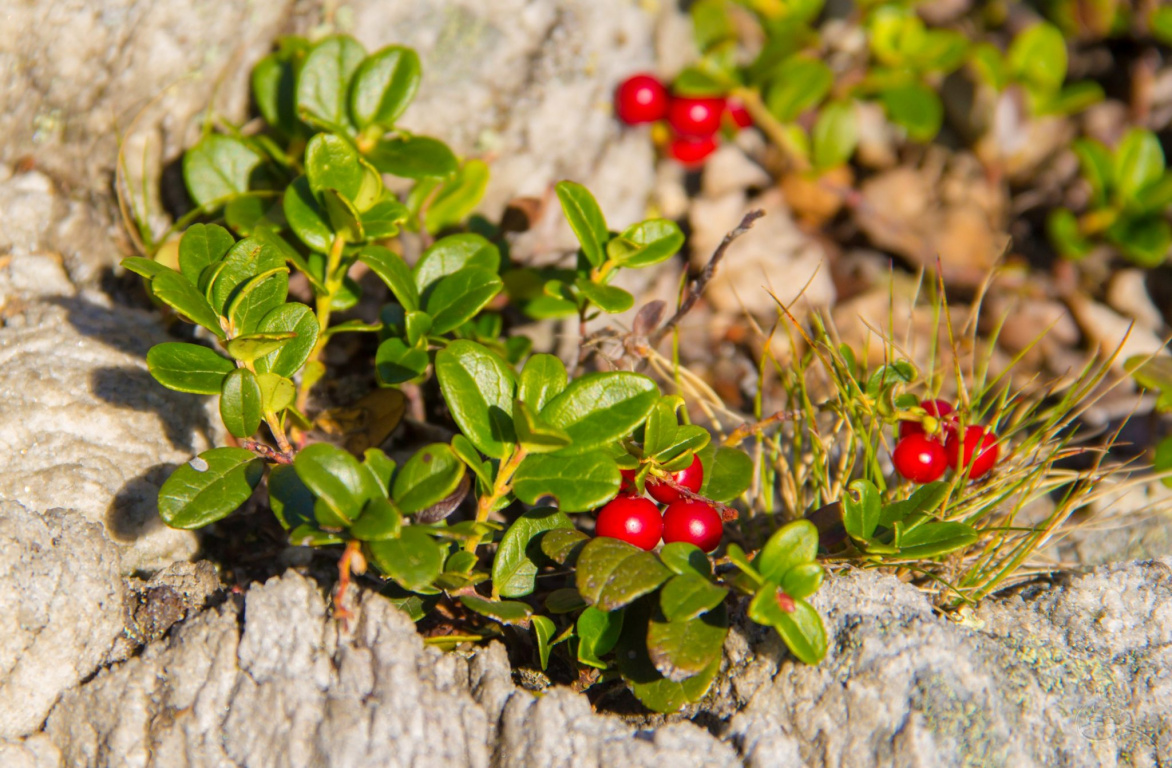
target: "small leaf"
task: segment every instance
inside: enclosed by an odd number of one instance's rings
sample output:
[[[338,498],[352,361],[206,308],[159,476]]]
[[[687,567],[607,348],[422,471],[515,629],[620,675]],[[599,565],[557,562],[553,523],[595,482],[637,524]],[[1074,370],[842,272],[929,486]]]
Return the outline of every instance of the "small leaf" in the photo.
[[[525,403],[518,399],[514,401],[513,420],[518,444],[531,454],[554,452],[570,444],[570,437],[563,431],[550,425],[534,413]]]
[[[245,368],[236,368],[223,379],[219,406],[221,418],[225,426],[233,436],[243,439],[252,436],[259,428],[262,415],[262,395],[255,374]]]
[[[1169,249],[1172,244],[1172,227],[1161,215],[1131,219],[1125,219],[1107,232],[1108,238],[1132,261],[1141,267],[1153,268],[1163,263],[1167,258]]]
[[[540,667],[543,671],[547,670],[551,646],[550,642],[556,631],[556,626],[552,620],[542,615],[536,615],[531,618],[531,625],[538,651]]]
[[[806,664],[815,665],[825,657],[828,645],[825,629],[820,616],[810,605],[800,598],[792,598],[793,610],[788,612],[782,609],[778,601],[778,585],[768,581],[756,594],[749,606],[749,617],[757,623],[773,627],[777,631],[793,655]]]
[[[305,175],[294,180],[287,188],[283,196],[283,211],[286,219],[294,233],[309,249],[323,254],[329,251],[334,235],[327,212],[314,195]]]
[[[351,79],[365,58],[365,52],[360,44],[349,36],[334,36],[325,38],[313,46],[303,63],[297,78],[296,101],[299,114],[305,119],[323,127],[334,129],[344,129],[350,125],[348,98]]]
[[[1115,187],[1121,201],[1132,201],[1144,187],[1160,179],[1163,175],[1165,168],[1165,159],[1159,141],[1153,133],[1136,127],[1126,134],[1115,151],[1114,172]]]
[[[580,611],[587,607],[576,589],[570,588],[561,588],[553,591],[546,596],[544,603],[546,610],[553,614],[562,614]]]
[[[611,651],[619,640],[623,625],[623,611],[606,612],[593,607],[586,607],[578,617],[575,628],[578,639],[578,662],[600,669],[607,669],[609,665],[602,661],[601,657]]]
[[[601,266],[605,257],[605,245],[609,238],[609,231],[603,214],[592,194],[582,185],[569,181],[561,181],[556,185],[555,190],[568,223],[575,234],[589,263],[596,267]]]
[[[728,594],[728,590],[717,586],[703,576],[690,572],[677,575],[668,580],[660,592],[660,607],[667,622],[690,621],[711,610],[721,603]]]
[[[879,523],[881,504],[879,492],[875,485],[866,479],[859,479],[852,482],[849,487],[858,497],[857,499],[848,492],[842,499],[844,514],[844,525],[848,534],[859,541],[869,541]]]
[[[455,329],[474,316],[501,291],[504,285],[495,273],[478,267],[467,267],[437,281],[426,301],[426,310],[432,317],[432,332],[438,334],[446,333]]]
[[[174,528],[197,529],[224,518],[247,501],[263,476],[264,463],[249,451],[238,448],[225,447],[208,450],[199,455],[198,470],[192,461],[177,468],[160,488],[158,502],[160,516],[167,525]]]
[[[909,137],[915,141],[926,142],[934,138],[939,131],[943,120],[943,105],[936,93],[922,83],[908,83],[883,90],[880,94],[880,98],[891,120],[905,129]]]
[[[148,279],[148,280],[164,273],[175,272],[171,268],[155,260],[138,257],[127,257],[120,262],[123,267],[129,271]]]
[[[305,169],[310,189],[320,197],[327,190],[333,190],[359,210],[366,210],[377,200],[383,190],[379,174],[362,161],[357,151],[349,141],[337,135],[326,133],[319,133],[309,140],[305,150]]]
[[[1065,79],[1068,65],[1066,44],[1062,33],[1056,26],[1043,22],[1034,25],[1017,35],[1010,46],[1007,57],[1007,62],[1010,70],[1018,80],[1046,91],[1057,91]]]
[[[369,208],[360,214],[360,223],[367,239],[372,240],[392,237],[398,234],[400,230],[400,225],[410,217],[410,210],[388,192],[384,192],[384,197]]]
[[[520,376],[518,391],[518,398],[539,414],[548,402],[567,388],[568,376],[564,365],[559,358],[548,354],[534,354],[527,360]]]
[[[825,571],[821,565],[815,562],[810,562],[795,566],[787,571],[781,579],[780,585],[784,592],[793,598],[805,598],[817,591],[821,585],[825,575]]]
[[[620,288],[593,282],[586,277],[580,277],[574,282],[577,288],[585,298],[609,314],[616,314],[624,312],[632,308],[634,301],[633,295]]]
[[[412,101],[418,88],[421,77],[420,61],[416,52],[410,48],[399,46],[388,46],[366,57],[355,71],[351,82],[349,96],[350,112],[355,126],[361,129],[372,123],[389,129]]]
[[[391,494],[404,514],[411,515],[439,503],[456,491],[464,477],[466,468],[446,443],[433,443],[418,450],[401,468],[395,478]]]
[[[347,521],[353,521],[370,499],[383,497],[376,481],[350,453],[327,443],[314,443],[300,450],[294,460],[294,467],[303,483],[340,518]]]
[[[258,276],[287,270],[284,252],[275,246],[271,240],[261,237],[250,237],[236,243],[228,252],[210,279],[205,289],[208,302],[217,313],[226,314],[232,301],[249,281]]]
[[[899,539],[899,557],[920,559],[936,557],[971,545],[979,539],[979,533],[969,524],[953,521],[924,523],[901,535]]]
[[[268,480],[269,503],[273,512],[283,529],[287,531],[303,525],[308,525],[314,522],[313,510],[315,501],[313,493],[300,479],[291,465],[275,465],[270,472]]]
[[[229,353],[234,359],[246,362],[252,362],[258,358],[265,356],[282,347],[296,338],[296,334],[291,332],[283,332],[281,333],[255,333],[236,337],[228,341],[226,346]]]
[[[224,377],[237,368],[233,363],[209,348],[194,344],[175,342],[167,342],[153,347],[147,352],[146,362],[151,375],[164,386],[175,391],[207,395],[220,393]]]
[[[917,489],[907,500],[893,502],[882,507],[878,524],[890,529],[894,523],[903,521],[914,515],[924,515],[932,512],[940,506],[948,495],[949,484],[942,481],[926,484]]]
[[[754,567],[766,579],[779,583],[786,573],[797,566],[813,562],[817,555],[819,538],[817,530],[813,523],[806,520],[797,520],[786,525],[774,532],[767,541],[753,562]]]
[[[698,575],[706,579],[712,575],[711,563],[705,553],[694,545],[684,542],[672,542],[664,545],[659,554],[661,561],[676,575],[693,574]]]
[[[440,140],[424,136],[398,136],[393,138],[379,140],[368,155],[371,162],[380,172],[403,178],[418,179],[445,179],[453,175],[459,167],[458,160],[450,148]]]
[[[276,336],[290,333],[295,334],[292,340],[284,344],[278,349],[255,359],[255,368],[258,373],[271,372],[287,378],[293,377],[305,364],[317,343],[319,332],[318,322],[312,311],[305,304],[289,303],[272,309],[258,324],[256,336]]]
[[[701,493],[710,499],[723,503],[736,499],[747,490],[752,481],[754,466],[752,460],[745,452],[735,448],[722,447],[716,450],[710,464],[705,469]],[[705,456],[701,450],[702,462]]]
[[[383,493],[389,496],[391,491],[391,482],[396,466],[396,462],[388,457],[380,448],[369,448],[364,451],[363,465],[374,477]]]
[[[156,275],[151,281],[151,288],[156,297],[193,322],[206,328],[222,339],[227,336],[220,324],[219,316],[203,295],[181,274],[172,270]]]
[[[684,242],[684,235],[676,223],[667,219],[651,219],[636,224],[626,229],[619,237],[625,245],[612,256],[619,265],[630,268],[642,268],[661,263],[679,252]]]
[[[454,179],[444,184],[441,190],[429,204],[424,215],[426,229],[433,233],[463,221],[475,208],[482,198],[487,187],[489,176],[489,167],[483,160],[472,159],[464,162]]]
[[[554,508],[537,508],[527,512],[513,522],[502,538],[493,560],[492,577],[494,593],[509,598],[520,597],[533,593],[539,562],[545,559],[539,546],[540,536],[547,531],[558,529],[573,529],[573,524],[565,514]]]
[[[262,161],[262,156],[246,143],[233,137],[214,133],[205,136],[193,147],[184,154],[183,163],[184,180],[193,201],[199,206],[222,204],[233,196],[248,192],[251,173]]]
[[[442,392],[454,419],[461,430],[483,454],[495,458],[504,458],[516,442],[511,416],[515,385],[515,374],[506,361],[482,346],[470,341],[460,340],[452,343],[436,355],[435,368]]]
[[[256,376],[261,391],[262,403],[262,411],[267,412],[277,413],[293,405],[296,395],[295,386],[291,380],[272,373],[261,373]]]
[[[410,526],[402,529],[399,538],[368,542],[365,546],[369,561],[383,574],[408,590],[420,590],[429,587],[440,574],[443,566],[445,552],[443,548],[419,526]]]
[[[855,105],[851,102],[832,102],[821,109],[812,133],[812,154],[815,168],[822,170],[834,168],[845,164],[853,154],[859,139],[859,124]]]
[[[576,529],[555,529],[541,536],[540,541],[541,551],[552,560],[561,565],[571,564],[576,561],[578,555],[585,544],[591,538]]]
[[[772,85],[766,93],[766,104],[769,110],[780,122],[787,123],[794,121],[805,111],[818,105],[825,97],[833,84],[834,76],[830,67],[818,59],[801,56],[794,56],[777,68],[772,79]]]
[[[563,512],[580,512],[598,507],[610,500],[618,493],[621,480],[617,466],[607,454],[598,451],[572,456],[541,454],[527,456],[513,477],[513,493],[526,504],[537,504],[547,497],[552,497]]]
[[[418,378],[424,374],[429,364],[429,358],[426,346],[410,347],[402,339],[392,338],[381,343],[376,351],[375,365],[380,385],[389,386],[401,384]]]
[[[552,425],[560,428],[570,435],[573,443],[566,451],[570,453],[582,453],[599,447],[615,439],[628,435],[644,420],[659,396],[658,389],[654,382],[646,376],[628,372],[617,371],[591,373],[573,380],[563,392],[551,400],[541,412],[541,416]]]
[[[307,47],[304,39],[290,36],[282,39],[282,49],[261,59],[253,69],[251,80],[253,97],[261,114],[268,123],[287,137],[291,137],[298,131],[299,123],[296,113],[295,97],[296,79],[294,60]],[[297,40],[299,50],[285,44],[289,40]]]
[[[410,269],[399,255],[382,246],[376,245],[367,245],[359,252],[359,259],[378,275],[388,287],[402,306],[409,311],[415,311],[420,309],[419,296]]]
[[[532,609],[528,604],[517,601],[497,601],[487,600],[478,596],[465,594],[460,596],[460,600],[463,605],[473,611],[504,624],[526,624],[532,613]]]
[[[395,504],[388,499],[382,498],[376,498],[369,501],[360,515],[349,528],[349,534],[360,541],[382,541],[397,538],[401,535],[402,514]]]
[[[187,228],[180,239],[178,259],[181,272],[193,284],[197,284],[204,269],[222,259],[237,241],[227,230],[217,225],[197,223]]]
[[[613,611],[656,589],[671,576],[671,572],[652,554],[620,540],[606,537],[598,537],[589,542],[583,549],[576,564],[576,586],[587,602],[604,611]]]
[[[329,225],[334,234],[348,242],[360,242],[366,240],[366,235],[357,208],[348,200],[335,190],[331,189],[325,189],[318,192],[317,196],[324,208]]]
[[[714,662],[719,663],[723,644],[728,632],[728,621],[727,610],[721,602],[712,609],[696,619],[675,621],[650,620],[647,638],[648,653],[657,670],[668,680],[681,682],[700,673]]]
[[[227,310],[227,315],[237,335],[251,334],[255,332],[262,319],[274,309],[284,304],[288,294],[289,273],[285,266],[256,276],[245,283],[236,294]]]
[[[423,294],[439,280],[446,276],[452,275],[467,267],[477,267],[495,274],[499,271],[501,259],[499,249],[484,237],[473,233],[461,233],[442,237],[425,250],[413,270],[413,280],[419,294]]]

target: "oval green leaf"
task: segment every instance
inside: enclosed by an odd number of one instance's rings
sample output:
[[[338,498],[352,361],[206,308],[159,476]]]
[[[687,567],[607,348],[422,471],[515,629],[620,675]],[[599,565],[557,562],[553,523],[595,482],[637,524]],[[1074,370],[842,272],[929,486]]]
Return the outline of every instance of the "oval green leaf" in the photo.
[[[629,435],[644,420],[659,396],[658,388],[649,377],[629,372],[615,371],[591,373],[573,380],[562,393],[552,399],[541,412],[541,416],[553,426],[563,429],[574,441],[565,453],[582,453],[599,447],[615,439]]]
[[[503,289],[503,283],[495,273],[479,267],[466,267],[453,274],[438,280],[428,295],[425,310],[432,316],[431,333],[442,334],[454,330],[471,318],[493,299]]]
[[[292,333],[296,334],[295,338],[274,351],[256,359],[255,366],[258,373],[271,372],[290,379],[299,371],[308,359],[317,342],[319,334],[318,322],[312,311],[305,305],[297,303],[287,303],[274,309],[263,317],[256,330],[260,334],[277,334]]]
[[[352,78],[349,97],[350,109],[354,124],[360,129],[374,123],[389,130],[415,96],[421,77],[420,59],[414,50],[401,46],[388,46],[366,57],[358,67]]]
[[[177,342],[167,342],[153,347],[148,351],[146,359],[148,370],[161,385],[176,391],[208,395],[220,393],[225,376],[236,369],[235,364],[209,348],[194,344]]]
[[[446,550],[420,527],[411,526],[402,529],[399,538],[368,542],[365,546],[369,561],[383,574],[407,590],[419,590],[428,588],[441,573]]]
[[[471,341],[459,340],[450,344],[436,355],[435,370],[445,400],[461,430],[482,453],[493,458],[504,458],[516,442],[511,416],[515,384],[515,374],[507,362],[484,347]]]
[[[222,447],[203,452],[198,457],[176,469],[160,488],[158,500],[159,513],[164,522],[172,528],[196,529],[226,517],[247,501],[263,476],[264,466],[262,461],[249,451],[240,448]]]
[[[537,508],[527,512],[513,522],[503,536],[493,560],[492,575],[494,594],[509,598],[525,596],[532,593],[535,587],[539,561],[546,560],[539,546],[539,535],[554,529],[573,529],[573,524],[563,512],[552,508]]]
[[[580,512],[599,507],[618,494],[621,478],[614,460],[604,453],[596,451],[572,456],[564,456],[557,454],[538,454],[527,456],[514,475],[513,490],[517,498],[528,504],[536,504],[551,496],[563,512]]]
[[[447,443],[435,443],[423,447],[408,459],[395,477],[391,494],[404,514],[410,515],[432,506],[450,496],[460,484],[466,471],[466,466],[454,453]]]
[[[605,260],[605,246],[610,237],[605,218],[595,198],[584,186],[570,181],[561,181],[556,185],[555,190],[566,218],[576,236],[589,263],[597,268]]]
[[[599,536],[587,543],[577,560],[575,578],[577,587],[582,596],[589,604],[608,612],[618,609],[655,590],[673,574],[652,554],[620,540]]]
[[[263,400],[259,384],[254,373],[245,368],[236,368],[223,379],[219,407],[221,418],[225,426],[231,434],[240,439],[251,437],[259,428],[262,416],[262,406]]]

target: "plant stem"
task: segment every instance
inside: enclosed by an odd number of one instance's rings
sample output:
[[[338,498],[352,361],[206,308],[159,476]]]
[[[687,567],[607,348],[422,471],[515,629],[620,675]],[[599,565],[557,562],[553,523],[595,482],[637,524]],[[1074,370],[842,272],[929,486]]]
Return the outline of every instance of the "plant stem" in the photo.
[[[337,233],[333,240],[328,254],[325,275],[325,292],[316,296],[315,304],[317,320],[320,330],[318,339],[308,358],[309,363],[318,361],[328,340],[326,333],[331,315],[333,298],[341,286],[345,275],[338,274],[346,239]],[[296,405],[299,412],[305,413],[309,392],[317,379],[315,378],[306,387],[304,378],[298,393]]]
[[[527,454],[526,449],[518,444],[515,451],[500,467],[490,493],[479,498],[476,517],[476,522],[481,523],[487,522],[489,516],[496,503],[511,491],[511,482],[514,474]],[[465,551],[474,552],[479,541],[471,539],[464,544]]]
[[[776,119],[765,105],[757,89],[746,87],[733,88],[730,95],[740,99],[754,122],[783,153],[787,162],[792,170],[800,172],[809,169],[809,164],[800,148],[795,145],[783,124]]]

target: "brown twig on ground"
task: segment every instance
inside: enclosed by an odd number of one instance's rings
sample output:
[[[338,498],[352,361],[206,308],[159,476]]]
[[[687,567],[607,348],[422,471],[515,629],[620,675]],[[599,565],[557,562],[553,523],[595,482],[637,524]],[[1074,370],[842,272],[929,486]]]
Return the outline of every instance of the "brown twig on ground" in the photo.
[[[794,420],[801,416],[803,412],[796,410],[781,410],[756,422],[745,422],[728,435],[722,442],[725,447],[735,447],[745,439],[775,424],[783,421]]]
[[[758,209],[747,212],[737,227],[727,233],[702,271],[688,287],[688,291],[674,315],[650,337],[651,347],[656,347],[666,334],[670,332],[691,309],[703,292],[707,284],[715,274],[716,269],[728,248],[734,240],[747,232],[756,220],[764,216],[764,211]]]

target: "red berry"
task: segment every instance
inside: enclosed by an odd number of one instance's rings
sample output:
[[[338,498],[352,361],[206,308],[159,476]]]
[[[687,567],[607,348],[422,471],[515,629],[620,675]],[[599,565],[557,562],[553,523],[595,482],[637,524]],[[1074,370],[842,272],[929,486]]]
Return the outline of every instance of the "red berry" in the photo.
[[[597,518],[595,530],[596,535],[618,539],[648,551],[654,548],[660,541],[663,529],[663,519],[657,506],[648,499],[621,494],[601,508]]]
[[[668,151],[671,157],[685,166],[692,167],[700,165],[717,147],[717,142],[714,136],[699,138],[678,136],[673,138],[669,145]]]
[[[621,483],[620,492],[636,495],[637,491],[635,480],[638,473],[638,469],[620,469]]]
[[[671,474],[671,478],[678,484],[697,494],[703,482],[703,466],[698,456],[694,456],[692,463],[687,468]],[[647,491],[655,500],[668,505],[683,498],[680,493],[666,483],[648,479],[646,486]]]
[[[727,115],[734,126],[739,129],[750,127],[753,123],[751,116],[741,100],[734,98],[729,98],[727,102],[726,111]]]
[[[892,454],[892,461],[898,473],[905,478],[919,484],[934,482],[942,476],[947,464],[944,447],[938,442],[921,433],[908,435],[898,441]]]
[[[723,525],[721,517],[708,503],[696,501],[682,500],[670,504],[665,510],[663,520],[663,538],[666,543],[683,542],[693,544],[705,552],[712,552],[720,544],[723,534]]]
[[[969,479],[976,479],[985,475],[994,467],[999,454],[995,433],[980,426],[973,425],[965,428],[963,441],[964,445],[963,462],[960,461],[961,439],[955,431],[950,433],[945,444],[948,464],[955,472],[969,467]]]
[[[946,417],[953,413],[954,409],[952,405],[944,400],[936,399],[921,401],[920,405],[930,415],[940,418]],[[899,437],[904,438],[912,434],[924,434],[922,422],[912,421],[900,421],[899,426]]]
[[[654,122],[667,116],[670,101],[670,97],[664,85],[654,76],[647,74],[638,74],[628,78],[620,84],[615,93],[615,109],[617,117],[626,124],[634,124]]]
[[[700,137],[711,137],[720,129],[722,116],[726,103],[724,98],[710,98],[676,97],[671,100],[667,115],[667,120],[676,133],[683,136]]]

